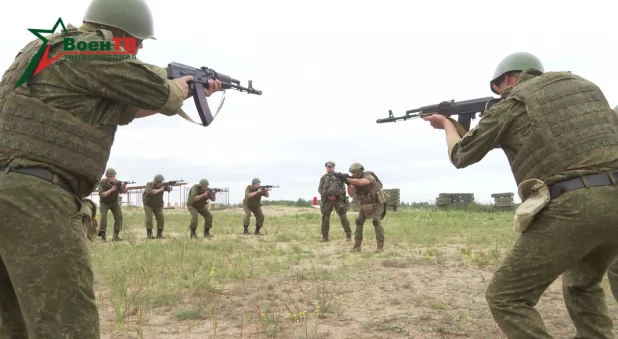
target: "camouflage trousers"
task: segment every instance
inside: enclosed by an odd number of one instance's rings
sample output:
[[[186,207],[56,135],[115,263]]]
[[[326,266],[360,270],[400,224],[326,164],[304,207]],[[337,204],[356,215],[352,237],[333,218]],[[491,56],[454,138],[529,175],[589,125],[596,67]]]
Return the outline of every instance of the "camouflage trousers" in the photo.
[[[92,266],[86,238],[87,229],[81,211],[82,203],[80,199],[54,184],[32,176],[16,173],[0,173],[0,210],[2,214],[0,221],[0,338],[23,339],[63,338],[68,339],[100,339],[99,318],[95,297]]]
[[[190,229],[194,230],[197,229],[198,215],[201,215],[204,219],[204,229],[208,229],[212,228],[213,216],[210,212],[207,207],[196,208],[192,207],[187,207],[191,215]]]
[[[261,207],[250,207],[246,205],[243,206],[243,207],[245,214],[243,221],[243,226],[248,227],[250,223],[251,214],[253,213],[256,219],[256,225],[255,223],[256,228],[260,228],[263,226],[264,220],[265,218],[263,213]]]
[[[346,213],[347,211],[346,202],[339,198],[335,200],[324,200],[321,207],[322,217],[321,232],[324,237],[328,237],[330,228],[330,218],[333,208],[338,214],[343,228],[346,235],[350,235],[351,233],[350,223],[348,219]]]
[[[384,244],[384,230],[381,224],[381,216],[384,211],[385,206],[382,204],[376,203],[373,213],[370,217],[375,230],[375,235],[378,248],[382,248]],[[356,226],[354,238],[355,242],[354,248],[360,248],[361,244],[363,240],[363,232],[364,224],[367,219],[362,207],[355,221]]]
[[[122,211],[120,204],[117,202],[109,204],[104,203],[100,201],[100,214],[99,231],[105,232],[107,227],[107,221],[108,211],[112,210],[111,211],[114,219],[114,231],[121,231],[123,218]]]
[[[540,315],[534,308],[544,292],[561,274],[564,300],[570,317],[577,331],[575,338],[613,339],[612,322],[609,316],[604,292],[600,285],[607,270],[618,254],[618,215],[615,211],[618,200],[618,187],[605,186],[574,190],[563,194],[550,202],[548,206],[537,215],[526,231],[522,233],[512,249],[494,275],[486,291],[486,297],[493,317],[506,336],[513,339],[547,339],[552,338],[547,331]]]
[[[613,295],[617,302],[618,302],[618,258],[616,258],[616,259],[613,263],[608,269],[607,274],[611,290]]]
[[[147,230],[153,229],[153,215],[156,220],[157,224],[157,230],[164,230],[164,216],[162,207],[152,207],[144,204],[145,218],[145,225]]]

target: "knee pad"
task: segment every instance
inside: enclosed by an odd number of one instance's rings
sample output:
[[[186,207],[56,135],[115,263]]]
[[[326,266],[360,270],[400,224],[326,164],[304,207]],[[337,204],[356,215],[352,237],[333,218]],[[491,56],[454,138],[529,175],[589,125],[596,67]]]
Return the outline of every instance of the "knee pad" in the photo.
[[[359,226],[363,223],[362,222],[361,218],[359,218],[357,217],[355,221],[355,224]]]
[[[377,227],[378,225],[379,227],[379,223],[380,221],[377,217],[373,217],[375,218],[372,218],[372,221],[373,225]]]

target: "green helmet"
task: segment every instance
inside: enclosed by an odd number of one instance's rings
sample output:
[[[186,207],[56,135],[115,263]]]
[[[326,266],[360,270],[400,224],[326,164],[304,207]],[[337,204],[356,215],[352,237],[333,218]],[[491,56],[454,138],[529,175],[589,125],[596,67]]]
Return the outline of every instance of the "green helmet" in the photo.
[[[325,167],[329,166],[329,165],[334,167],[336,166],[335,162],[331,161],[327,161],[325,164]]]
[[[493,88],[492,84],[500,77],[506,73],[511,72],[522,71],[529,68],[535,69],[539,71],[544,72],[544,68],[542,62],[535,56],[529,53],[525,52],[517,52],[509,55],[502,60],[497,67],[494,73],[493,79],[490,82],[490,88],[493,93],[498,94]]]
[[[256,178],[255,177],[252,181],[252,184],[261,183],[260,179]]]
[[[155,174],[154,180],[155,182],[159,181],[163,181],[165,180],[163,175],[161,174],[157,174],[156,176]]]
[[[106,178],[107,177],[116,176],[117,174],[116,170],[112,168],[108,168],[105,173]]]
[[[362,171],[364,171],[364,166],[360,163],[356,162],[352,164],[351,163],[349,170],[349,172]]]
[[[138,39],[144,40],[149,39],[155,39],[154,34],[154,26],[152,14],[145,0],[92,0],[89,5],[83,18],[84,21],[110,26],[123,30]]]
[[[206,179],[201,179],[199,183],[199,186],[207,186],[209,185],[209,181]]]

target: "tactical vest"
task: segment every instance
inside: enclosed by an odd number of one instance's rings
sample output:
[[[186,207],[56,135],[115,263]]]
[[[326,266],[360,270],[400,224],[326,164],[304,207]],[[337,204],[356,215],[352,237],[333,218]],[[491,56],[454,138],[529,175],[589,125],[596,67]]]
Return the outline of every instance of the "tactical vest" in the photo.
[[[62,109],[51,107],[31,95],[27,82],[14,90],[16,83],[26,71],[29,64],[41,46],[42,41],[37,39],[22,49],[10,67],[6,70],[0,83],[0,150],[14,158],[24,158],[39,162],[43,162],[71,173],[85,181],[85,185],[72,184],[80,196],[88,196],[103,174],[108,160],[116,129],[108,128],[102,129],[85,122]],[[81,33],[74,26],[69,26],[68,35],[62,33],[55,33],[47,37],[50,47],[62,43],[65,36],[75,36],[82,34],[101,34],[100,40],[112,38],[106,33],[102,34],[101,31]]]
[[[148,196],[146,196],[146,192],[144,191],[142,195],[142,201],[144,205],[155,208],[163,207],[164,205],[163,194],[166,192],[164,191],[156,194],[152,194]],[[146,185],[147,188],[155,189],[153,186],[154,182],[148,182]]]
[[[345,189],[341,181],[337,177],[332,174],[326,174],[325,177],[324,184],[322,188],[325,193],[324,195],[328,197],[329,196],[338,196],[345,195]]]
[[[529,179],[543,180],[566,170],[584,169],[589,166],[597,166],[610,163],[618,158],[618,116],[613,112],[601,90],[596,85],[581,77],[567,72],[552,72],[542,73],[535,71],[527,71],[522,74],[520,82],[506,93],[505,99],[512,98],[525,103],[528,115],[535,129],[523,145],[510,165],[517,184]]]
[[[117,189],[116,191],[112,191],[106,198],[100,197],[100,201],[101,203],[110,204],[118,202],[119,191]],[[104,192],[112,188],[113,184],[114,183],[110,183],[107,179],[102,179],[100,183],[99,184],[100,187],[102,187],[102,192]]]
[[[359,202],[364,203],[372,203],[374,204],[378,202],[378,195],[381,191],[383,187],[382,183],[374,172],[368,171],[364,171],[362,178],[368,178],[368,176],[372,176],[377,180],[369,185],[361,186],[356,186],[356,195],[358,198]]]
[[[193,185],[190,191],[189,196],[191,199],[187,202],[187,206],[200,209],[200,208],[204,208],[208,203],[208,197],[197,201],[193,201],[192,197],[192,193],[195,193],[195,196],[193,196],[193,198],[196,196],[205,193],[205,191],[202,191],[200,186],[196,184],[197,185]]]

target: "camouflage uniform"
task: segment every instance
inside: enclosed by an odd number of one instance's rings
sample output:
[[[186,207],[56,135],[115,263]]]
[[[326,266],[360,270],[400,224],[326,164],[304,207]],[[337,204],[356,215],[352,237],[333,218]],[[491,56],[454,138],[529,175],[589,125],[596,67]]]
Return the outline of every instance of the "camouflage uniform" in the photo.
[[[145,214],[145,224],[147,231],[147,238],[150,239],[154,238],[152,234],[153,224],[153,214],[157,224],[157,234],[156,238],[166,238],[163,236],[164,224],[164,215],[163,211],[164,203],[163,196],[165,192],[164,190],[156,193],[154,191],[161,188],[161,182],[165,180],[163,176],[159,174],[157,174],[152,182],[148,182],[145,187],[142,197],[143,206]]]
[[[363,178],[369,180],[370,184],[363,186],[355,185],[355,198],[360,202],[361,208],[355,221],[356,228],[355,233],[355,243],[352,252],[357,252],[361,250],[361,246],[363,239],[363,232],[364,224],[367,218],[371,218],[375,231],[377,247],[376,252],[382,252],[384,244],[384,230],[382,226],[381,221],[384,217],[386,213],[385,205],[386,197],[381,183],[373,172],[365,171],[363,165],[355,163],[350,166],[350,172],[354,174],[354,178]]]
[[[341,184],[341,188],[337,191],[329,192],[331,189],[342,181],[330,173],[326,173],[321,178],[319,182],[318,192],[320,193],[322,202],[321,207],[322,217],[321,232],[323,237],[321,241],[325,242],[329,240],[330,218],[333,209],[337,212],[348,241],[351,241],[351,232],[350,223],[347,217],[347,208],[348,202],[344,184]],[[328,171],[334,171],[335,163],[331,161],[329,161],[324,164]],[[328,199],[329,196],[334,196],[335,200]]]
[[[27,82],[13,89],[43,43],[38,37],[22,49],[3,75],[0,85],[0,209],[2,215],[0,222],[0,338],[81,338],[100,339],[99,318],[95,297],[92,266],[86,238],[94,236],[87,224],[96,211],[95,205],[82,198],[90,195],[103,175],[118,125],[127,125],[134,119],[139,108],[158,111],[170,115],[179,112],[184,97],[178,86],[162,77],[163,69],[143,64],[139,60],[115,59],[70,59],[63,56],[35,75],[30,75]],[[110,31],[94,29],[92,25],[85,24],[79,28],[67,24],[68,33],[77,41],[107,41],[115,48]],[[50,60],[63,50],[63,32],[46,36]],[[151,13],[143,7],[132,14],[137,22]],[[136,6],[133,0],[126,0],[120,10],[125,13]],[[104,13],[112,17],[119,17],[112,9]],[[88,7],[100,14],[101,9]]]
[[[191,216],[191,221],[190,225],[191,233],[191,238],[197,238],[196,233],[198,218],[198,214],[204,218],[204,237],[210,237],[209,231],[212,227],[213,217],[207,207],[208,201],[209,199],[215,202],[215,191],[210,192],[207,187],[209,184],[208,180],[202,179],[199,184],[193,185],[190,191],[187,201],[187,206]],[[195,198],[204,194],[205,196],[195,202]],[[203,186],[206,189],[202,189]]]
[[[109,182],[108,177],[115,177],[116,173],[115,170],[110,168],[106,172],[106,178],[102,179],[98,186],[99,201],[100,209],[99,237],[105,241],[106,237],[107,219],[108,211],[111,211],[114,218],[114,235],[112,239],[114,241],[123,241],[119,236],[119,232],[121,231],[123,218],[121,206],[119,202],[119,196],[120,192],[117,190],[111,191],[107,196],[103,197],[103,194],[114,187],[114,182]]]
[[[613,263],[608,269],[607,274],[610,287],[611,290],[613,295],[617,302],[618,302],[618,256],[615,261]],[[614,110],[618,115],[618,106],[616,106],[615,108],[614,106]]]
[[[499,79],[507,71],[522,70],[517,84],[502,93],[502,100],[485,113],[483,119],[460,140],[449,144],[449,157],[455,168],[464,168],[479,161],[490,151],[500,145],[508,159],[523,202],[517,212],[514,227],[521,235],[495,274],[487,289],[486,297],[494,319],[508,338],[551,339],[539,314],[534,307],[548,286],[562,274],[564,300],[570,316],[578,332],[575,338],[614,338],[603,291],[600,286],[604,273],[618,253],[618,215],[614,212],[618,201],[618,187],[611,185],[609,173],[618,171],[618,116],[612,112],[601,90],[591,82],[568,72],[543,72],[542,65],[534,66],[536,58],[527,54],[518,54],[529,66],[498,71],[493,79]],[[577,184],[597,186],[583,189],[577,187],[559,188]]]
[[[248,197],[250,193],[253,193],[252,189],[253,185],[261,183],[257,177],[252,180],[252,185],[248,185],[245,190],[245,196],[243,200],[243,207],[245,214],[245,216],[243,220],[244,234],[249,234],[248,229],[250,223],[251,213],[253,213],[256,219],[255,230],[255,235],[260,235],[259,231],[263,226],[264,220],[265,218],[261,208],[261,200],[262,196],[268,196],[268,192],[266,191],[259,193],[252,197]]]

